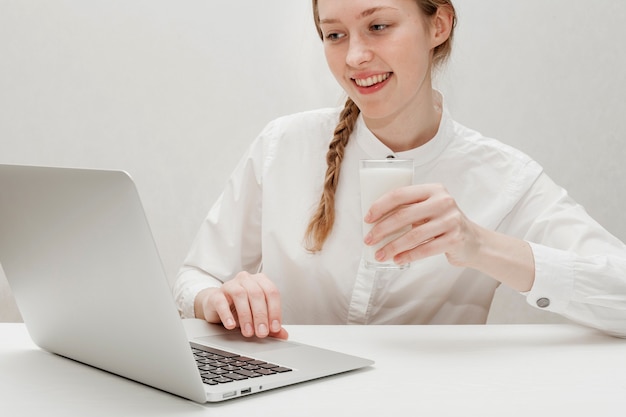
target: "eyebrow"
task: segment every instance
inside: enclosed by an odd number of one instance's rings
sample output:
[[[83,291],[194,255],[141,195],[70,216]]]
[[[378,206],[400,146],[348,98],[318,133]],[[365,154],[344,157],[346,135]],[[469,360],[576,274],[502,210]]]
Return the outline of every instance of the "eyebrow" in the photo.
[[[393,10],[398,10],[394,8],[387,6],[382,6],[378,7],[373,7],[365,10],[358,15],[357,14],[357,19],[361,19],[369,16],[379,11],[388,9]],[[339,20],[330,18],[328,19],[320,19],[320,24],[333,24],[339,22]]]

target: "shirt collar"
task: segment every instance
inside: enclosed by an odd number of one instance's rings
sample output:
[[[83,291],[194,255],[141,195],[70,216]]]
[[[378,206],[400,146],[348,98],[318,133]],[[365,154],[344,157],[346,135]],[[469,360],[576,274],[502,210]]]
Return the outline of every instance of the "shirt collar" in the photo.
[[[362,114],[359,115],[354,129],[353,136],[361,149],[372,159],[384,159],[389,157],[393,157],[401,159],[413,159],[415,166],[423,165],[433,160],[442,153],[454,136],[453,133],[453,121],[447,109],[443,103],[443,96],[438,92],[435,93],[442,107],[442,115],[439,127],[435,136],[428,142],[416,148],[400,152],[394,152],[379,140],[367,127],[364,122]]]

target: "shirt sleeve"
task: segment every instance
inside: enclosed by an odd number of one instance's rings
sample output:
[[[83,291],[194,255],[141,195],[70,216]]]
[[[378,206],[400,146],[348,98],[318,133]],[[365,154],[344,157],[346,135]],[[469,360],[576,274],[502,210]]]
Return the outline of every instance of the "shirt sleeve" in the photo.
[[[174,298],[181,316],[185,318],[195,318],[194,303],[195,298],[200,291],[209,287],[218,287],[241,271],[256,272],[261,268],[261,175],[263,152],[263,143],[261,135],[250,147],[235,169],[222,193],[210,210],[206,218],[201,225],[195,239],[181,268],[173,287]]]
[[[626,337],[626,246],[588,215],[584,208],[572,200],[562,188],[558,186],[545,174],[541,174],[530,190],[511,215],[525,228],[521,236],[531,244],[535,262],[535,281],[530,291],[525,293],[527,302],[534,307],[559,314],[573,321],[596,328],[617,336]]]
[[[207,273],[185,265],[179,272],[178,276],[173,288],[174,297],[180,314],[182,318],[195,318],[195,313],[194,302],[197,295],[201,290],[211,287],[218,287],[222,285],[221,281],[213,277]]]

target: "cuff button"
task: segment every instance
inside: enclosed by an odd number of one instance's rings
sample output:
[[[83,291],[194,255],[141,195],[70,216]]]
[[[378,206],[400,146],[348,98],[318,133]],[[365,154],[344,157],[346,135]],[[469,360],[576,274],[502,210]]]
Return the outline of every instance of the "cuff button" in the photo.
[[[545,298],[539,298],[536,302],[537,306],[540,308],[545,308],[549,306],[550,305],[550,301],[549,299],[544,297]]]

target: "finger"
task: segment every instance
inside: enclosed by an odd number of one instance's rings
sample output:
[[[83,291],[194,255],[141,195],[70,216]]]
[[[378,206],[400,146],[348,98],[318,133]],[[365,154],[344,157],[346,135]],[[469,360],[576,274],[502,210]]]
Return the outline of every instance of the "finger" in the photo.
[[[441,254],[446,252],[446,248],[450,245],[446,241],[445,236],[439,236],[421,244],[409,250],[399,254],[394,257],[394,261],[399,264],[407,264],[422,259]]]
[[[364,219],[366,223],[374,223],[385,217],[394,210],[401,206],[424,201],[428,199],[432,194],[430,185],[413,185],[395,189],[388,192],[375,201],[369,209]]]
[[[240,279],[235,279],[227,282],[223,287],[227,295],[232,299],[232,303],[236,311],[237,319],[243,335],[247,337],[250,337],[254,335],[253,317],[250,305],[249,298],[248,289],[243,286]]]
[[[392,235],[405,228],[424,224],[441,215],[442,213],[441,209],[434,199],[429,199],[418,203],[414,203],[398,208],[385,218],[380,220],[371,228],[370,232],[365,238],[365,243],[369,245],[377,244]]]
[[[430,211],[425,210],[421,203],[407,206],[398,209],[374,225],[364,240],[366,244],[371,245],[377,244],[385,239],[389,236],[393,235],[405,228],[417,224],[422,224],[428,221]]]
[[[417,226],[412,227],[411,229],[396,239],[391,241],[376,252],[376,259],[382,262],[391,259],[397,260],[396,258],[400,253],[406,252],[431,240],[442,235],[444,231],[440,221],[428,221]]]
[[[282,328],[277,332],[271,332],[270,335],[272,337],[280,339],[287,340],[289,336],[288,331],[283,328]]]
[[[232,303],[228,296],[221,290],[212,293],[209,302],[213,307],[224,327],[228,329],[234,329],[237,325],[232,309]]]
[[[249,306],[252,315],[251,319],[252,333],[259,337],[264,337],[268,336],[270,331],[269,326],[268,308],[265,293],[262,286],[261,286],[258,278],[253,278],[242,282],[242,285],[245,289],[247,293]]]
[[[260,276],[258,283],[263,290],[265,296],[269,328],[270,334],[280,332],[282,325],[282,312],[280,292],[273,282],[264,276]]]
[[[196,310],[196,317],[201,318],[210,323],[222,323],[225,327],[230,328],[236,327],[236,323],[232,314],[230,303],[228,299],[221,288],[206,288],[199,293],[196,297],[196,300],[201,299],[201,304],[196,306],[198,310]]]

